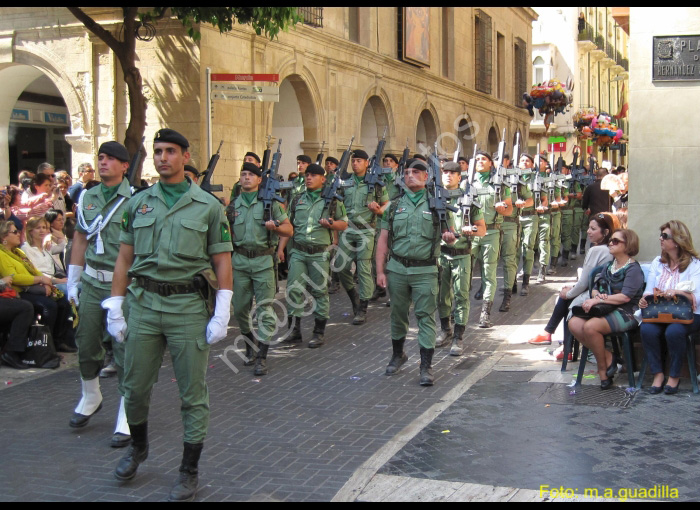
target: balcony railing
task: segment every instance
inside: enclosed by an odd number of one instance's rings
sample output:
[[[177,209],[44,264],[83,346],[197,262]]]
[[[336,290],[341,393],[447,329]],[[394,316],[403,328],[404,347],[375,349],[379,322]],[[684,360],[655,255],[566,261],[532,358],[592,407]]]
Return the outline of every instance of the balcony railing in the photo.
[[[593,42],[595,35],[595,31],[591,25],[587,21],[583,30],[579,31],[578,37],[578,41],[589,41]]]
[[[624,58],[620,60],[620,64],[626,72],[629,72],[629,60]]]
[[[609,42],[607,42],[605,46],[605,52],[608,58],[609,58],[614,61],[616,60],[614,45]]]

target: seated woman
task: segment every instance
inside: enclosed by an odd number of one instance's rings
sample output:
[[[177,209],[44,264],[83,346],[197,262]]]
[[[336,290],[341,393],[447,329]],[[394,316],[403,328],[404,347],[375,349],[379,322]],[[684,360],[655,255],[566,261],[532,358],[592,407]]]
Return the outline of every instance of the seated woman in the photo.
[[[602,317],[572,317],[568,324],[569,330],[577,340],[591,351],[595,357],[601,382],[601,390],[612,388],[613,376],[618,369],[613,354],[605,349],[604,335],[628,331],[638,326],[634,315],[639,299],[643,296],[644,275],[639,263],[632,258],[639,252],[639,238],[633,230],[623,229],[615,232],[609,241],[609,250],[614,259],[608,263],[595,282],[589,298],[581,306],[586,314],[591,313],[591,308],[595,305],[614,305],[614,309]]]
[[[50,227],[50,244],[48,250],[51,254],[54,260],[58,272],[63,275],[67,275],[67,264],[65,264],[65,254],[68,240],[64,230],[66,220],[63,212],[57,209],[50,209],[44,216]]]
[[[583,296],[588,287],[589,276],[592,269],[604,263],[609,262],[612,258],[607,245],[615,230],[613,218],[609,213],[599,213],[590,220],[587,235],[588,239],[591,243],[591,248],[587,251],[579,281],[572,287],[566,286],[561,289],[553,312],[548,323],[544,328],[544,332],[529,340],[528,343],[534,345],[550,345],[552,341],[551,337],[561,321],[568,313],[569,308],[576,297]]]
[[[31,262],[33,266],[51,279],[51,284],[58,287],[64,294],[67,290],[66,288],[67,278],[63,275],[58,275],[56,271],[56,265],[53,257],[50,251],[46,249],[46,246],[50,246],[49,235],[50,228],[47,220],[43,217],[33,217],[28,220],[26,226],[26,232],[27,242],[21,245],[21,249]]]
[[[12,275],[0,279],[0,324],[9,325],[9,336],[0,359],[9,366],[19,370],[30,368],[22,360],[22,355],[26,348],[29,330],[34,316],[34,308],[30,302],[20,299],[16,292],[11,286],[13,282]],[[10,229],[13,236],[19,236],[18,229],[14,226]]]
[[[44,324],[50,328],[52,332],[57,351],[64,352],[77,352],[72,324],[71,309],[70,304],[60,291],[53,286],[50,278],[39,271],[19,248],[20,243],[16,228],[13,222],[1,222],[0,228],[0,278],[13,276],[12,288],[19,293],[21,298],[32,303],[35,309],[41,316]]]
[[[646,308],[648,304],[646,297],[654,294],[654,288],[664,292],[666,296],[682,295],[688,298],[694,305],[694,320],[692,324],[683,324],[641,323],[641,336],[643,345],[654,380],[648,393],[657,394],[663,390],[665,394],[674,394],[678,392],[681,369],[686,352],[686,337],[700,328],[700,314],[695,310],[700,300],[700,262],[698,252],[694,249],[690,232],[685,224],[673,219],[660,227],[661,255],[652,262],[648,275],[644,296],[639,301],[639,308]],[[661,347],[664,337],[669,351],[670,364],[668,383],[664,388],[664,374],[661,359]]]

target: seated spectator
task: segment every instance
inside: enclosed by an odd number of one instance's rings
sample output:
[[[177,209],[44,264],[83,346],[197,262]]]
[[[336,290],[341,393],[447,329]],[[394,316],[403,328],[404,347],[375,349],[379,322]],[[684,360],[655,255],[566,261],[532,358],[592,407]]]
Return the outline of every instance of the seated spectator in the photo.
[[[693,246],[691,234],[685,224],[676,220],[671,220],[660,227],[661,232],[660,239],[661,255],[652,262],[648,275],[644,296],[638,301],[641,309],[648,307],[647,297],[654,294],[655,289],[663,291],[666,296],[683,295],[693,303],[694,319],[692,324],[641,323],[641,336],[643,345],[651,371],[654,375],[654,381],[648,393],[657,394],[663,390],[665,394],[677,393],[679,386],[681,369],[686,352],[686,336],[700,329],[700,316],[697,312],[697,305],[700,301],[700,264],[698,253]],[[661,348],[664,338],[668,349],[670,361],[668,381],[665,387]]]
[[[34,315],[34,308],[30,302],[20,299],[18,294],[12,287],[13,279],[10,275],[0,279],[0,322],[4,325],[10,324],[8,340],[2,351],[1,361],[9,366],[20,370],[30,368],[22,360],[22,355],[26,349],[29,331]],[[16,232],[16,226],[10,229]]]
[[[35,217],[29,219],[26,226],[26,233],[27,241],[20,246],[22,250],[36,269],[51,279],[51,283],[65,293],[67,290],[65,273],[61,274],[58,273],[52,253],[49,249],[51,245],[50,226],[47,220],[43,217]],[[65,241],[63,245],[65,248]]]
[[[54,209],[50,209],[44,216],[50,227],[50,243],[48,249],[52,256],[58,272],[67,275],[67,268],[65,252],[66,252],[68,239],[64,232],[66,221],[61,210]]]
[[[72,324],[71,306],[61,291],[54,287],[51,278],[41,273],[31,262],[23,251],[19,249],[20,244],[18,231],[13,222],[0,222],[0,279],[12,275],[12,288],[19,293],[21,298],[30,302],[34,305],[35,311],[41,315],[43,323],[51,329],[56,349],[61,352],[77,352]]]
[[[587,235],[591,247],[586,253],[581,275],[577,283],[572,287],[566,286],[561,289],[553,313],[544,329],[544,333],[530,339],[528,343],[534,345],[550,345],[552,336],[561,321],[568,313],[570,306],[580,304],[587,295],[589,276],[592,269],[600,265],[612,261],[612,256],[608,248],[608,243],[615,230],[615,225],[611,215],[601,212],[590,220]],[[557,357],[560,361],[564,353],[559,353],[561,357]]]
[[[633,315],[643,294],[644,276],[639,263],[632,258],[639,252],[639,242],[637,234],[631,230],[625,229],[614,232],[610,239],[609,250],[613,260],[607,264],[595,282],[590,294],[590,299],[585,300],[581,306],[584,312],[588,314],[594,305],[613,305],[615,308],[602,317],[572,317],[568,324],[569,330],[578,341],[589,349],[595,357],[601,382],[601,390],[612,388],[613,376],[617,370],[617,361],[611,353],[605,349],[604,335],[628,331],[637,327],[638,323]]]
[[[73,201],[69,195],[68,190],[72,183],[72,177],[65,171],[61,170],[56,172],[56,184],[58,191],[58,193],[62,198],[65,204],[65,217],[73,217]]]

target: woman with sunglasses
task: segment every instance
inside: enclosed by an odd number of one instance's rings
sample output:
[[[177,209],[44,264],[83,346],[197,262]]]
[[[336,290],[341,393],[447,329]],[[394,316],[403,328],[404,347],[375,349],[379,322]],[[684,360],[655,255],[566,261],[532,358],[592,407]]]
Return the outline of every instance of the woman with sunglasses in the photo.
[[[568,324],[569,330],[577,340],[591,351],[595,357],[601,382],[601,390],[612,388],[613,376],[617,370],[617,364],[612,353],[605,349],[604,335],[627,331],[637,327],[637,322],[633,315],[643,294],[644,284],[644,277],[640,264],[632,258],[639,252],[639,238],[633,230],[623,229],[615,232],[609,241],[609,251],[614,259],[603,269],[591,290],[591,297],[581,305],[585,313],[590,313],[592,307],[598,304],[615,305],[614,309],[602,317],[572,317]]]
[[[587,232],[588,239],[591,243],[591,248],[587,251],[580,277],[574,286],[565,286],[561,290],[553,312],[547,324],[544,329],[544,333],[537,336],[527,341],[532,345],[550,345],[552,341],[552,336],[562,319],[566,317],[571,306],[582,303],[585,297],[588,286],[589,275],[593,268],[613,260],[608,247],[608,243],[615,230],[615,223],[610,213],[600,213],[591,218]],[[563,350],[557,354],[557,360],[563,359]],[[565,335],[567,327],[565,323]]]
[[[643,345],[654,380],[649,390],[649,394],[658,394],[662,391],[666,394],[678,393],[681,369],[686,352],[686,336],[700,329],[700,316],[695,308],[700,301],[700,262],[698,252],[694,249],[690,232],[685,224],[676,220],[671,220],[660,227],[660,239],[661,255],[652,262],[648,276],[644,296],[653,295],[655,289],[663,291],[666,296],[683,295],[693,303],[694,319],[692,324],[683,324],[641,323],[641,336]],[[670,363],[668,383],[664,386],[664,377],[661,348],[664,337],[669,353]],[[643,296],[639,301],[639,308],[646,308],[649,304]]]

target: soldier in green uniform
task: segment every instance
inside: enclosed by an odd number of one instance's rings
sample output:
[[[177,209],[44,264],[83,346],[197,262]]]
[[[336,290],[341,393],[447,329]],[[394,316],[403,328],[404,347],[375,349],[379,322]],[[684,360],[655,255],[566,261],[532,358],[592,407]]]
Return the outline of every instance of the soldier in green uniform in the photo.
[[[327,182],[331,182],[335,175],[339,162],[336,158],[330,156],[326,158],[324,168],[326,172],[326,176]],[[329,294],[334,294],[339,290],[340,284],[338,272],[333,266],[333,262],[331,262],[332,271],[331,272],[328,290]],[[338,236],[337,232],[333,232],[333,244],[336,248],[338,245]]]
[[[537,283],[543,283],[546,278],[546,270],[549,262],[550,250],[551,220],[551,214],[546,190],[543,186],[541,197],[541,206],[536,208],[536,212],[538,217],[537,242],[539,253],[539,272],[537,278]],[[540,154],[539,172],[541,177],[548,177],[547,167],[548,165],[545,154]]]
[[[200,175],[198,170],[193,166],[189,165],[185,165],[185,173],[186,177],[189,177],[192,182],[196,184],[198,184],[198,182]]]
[[[406,188],[405,194],[391,202],[382,219],[382,229],[378,243],[376,258],[378,284],[388,288],[392,299],[391,314],[391,333],[393,354],[386,370],[386,375],[394,375],[408,359],[403,349],[409,326],[409,314],[411,303],[415,303],[415,312],[418,324],[418,340],[421,358],[420,373],[420,385],[433,386],[432,359],[435,347],[435,312],[437,308],[438,282],[437,258],[439,254],[441,233],[439,224],[430,208],[425,186],[428,178],[427,165],[421,161],[413,159],[408,161],[403,174]],[[442,234],[442,239],[451,246],[456,240],[454,234],[448,231]],[[448,215],[450,227],[454,226],[451,215]],[[388,255],[389,261],[385,263]]]
[[[454,214],[455,231],[462,232],[462,226],[475,226],[476,230],[469,228],[464,233],[451,247],[443,240],[441,241],[439,262],[440,270],[438,305],[438,312],[440,319],[441,329],[436,338],[436,348],[444,346],[452,338],[450,355],[459,356],[463,353],[463,337],[470,311],[469,286],[471,275],[471,252],[472,236],[484,236],[486,232],[486,226],[481,209],[474,203],[470,209],[468,218],[464,211]],[[448,190],[454,190],[459,188],[461,177],[461,169],[458,163],[450,161],[443,165],[443,186]],[[453,308],[454,297],[454,334],[450,326],[450,318]],[[458,197],[450,199],[450,205],[457,207]],[[467,218],[470,224],[464,223]]]
[[[390,201],[386,187],[375,186],[374,194],[370,195],[369,186],[363,182],[368,169],[369,155],[363,150],[354,150],[351,160],[353,186],[344,189],[344,203],[348,218],[348,228],[340,234],[335,265],[340,269],[339,276],[341,284],[349,296],[353,310],[353,325],[365,324],[368,303],[375,290],[375,283],[372,272],[372,259],[375,252],[375,239],[377,216],[382,214]],[[358,278],[359,293],[355,286],[352,271],[354,261]]]
[[[581,206],[583,194],[583,185],[576,179],[570,186],[569,198],[570,206],[573,211],[573,217],[569,245],[563,245],[566,247],[570,247],[570,255],[572,260],[576,260],[579,247],[579,241],[582,227],[585,217],[584,211]]]
[[[518,186],[518,198],[515,203],[511,213],[508,215],[503,215],[503,222],[501,226],[501,254],[500,256],[503,261],[503,300],[499,309],[500,312],[506,312],[510,310],[510,306],[512,294],[512,288],[515,282],[518,265],[517,255],[519,246],[519,213],[525,202],[521,198],[524,186],[520,184]],[[509,169],[510,163],[510,158],[508,154],[504,154],[504,167]],[[511,201],[514,199],[511,194]]]
[[[241,193],[227,208],[227,215],[233,236],[233,251],[232,262],[234,278],[233,310],[242,333],[246,338],[246,366],[255,363],[254,374],[258,376],[268,374],[266,360],[271,336],[276,326],[276,318],[272,305],[275,295],[275,275],[273,258],[278,242],[278,236],[288,237],[292,235],[292,227],[287,215],[278,202],[273,202],[271,218],[264,223],[264,202],[258,199],[259,187],[262,181],[262,170],[253,163],[245,162],[241,172]],[[250,313],[253,296],[256,302],[256,314],[258,323],[257,334],[253,333]],[[253,355],[255,345],[259,345],[257,356]]]
[[[116,468],[115,477],[121,481],[133,479],[138,467],[148,456],[148,416],[152,388],[157,379],[166,345],[170,352],[181,399],[181,412],[184,431],[184,450],[179,477],[168,498],[174,501],[189,501],[195,497],[198,481],[198,464],[209,423],[209,398],[205,379],[208,364],[209,346],[226,337],[232,293],[231,236],[224,209],[217,199],[185,179],[183,166],[189,161],[188,142],[184,136],[170,129],[161,129],[155,134],[153,150],[154,165],[161,181],[132,197],[122,217],[119,254],[115,268],[111,296],[101,304],[108,312],[108,330],[116,340],[125,342],[124,382],[126,414],[132,437],[131,446]]]
[[[559,252],[561,248],[561,226],[562,218],[560,208],[567,203],[564,197],[564,190],[555,186],[554,191],[554,199],[550,205],[551,209],[550,249],[550,259],[546,274],[551,275],[556,274],[556,266],[559,256]],[[552,169],[551,164],[547,163],[548,174],[551,175]]]
[[[73,239],[70,264],[68,268],[67,298],[79,306],[80,319],[76,333],[76,339],[82,386],[82,397],[69,424],[72,428],[81,428],[87,425],[92,415],[102,407],[102,398],[98,376],[104,364],[105,354],[103,343],[112,344],[113,359],[117,370],[119,392],[121,396],[118,418],[111,444],[114,448],[127,446],[131,439],[125,413],[123,380],[124,364],[124,345],[113,341],[107,330],[106,318],[101,306],[102,301],[110,297],[112,277],[118,254],[121,218],[131,196],[131,190],[128,179],[124,178],[129,166],[129,154],[123,145],[115,141],[102,143],[98,151],[98,169],[102,184],[83,192],[78,202],[76,228]],[[78,297],[78,285],[82,280],[82,293]]]
[[[261,161],[259,157],[256,153],[248,151],[244,156],[243,163],[251,163],[255,165],[259,168],[261,167]],[[238,181],[236,182],[232,190],[229,201],[231,202],[237,197],[238,197],[241,191],[240,176]],[[190,165],[186,165],[186,172],[188,167]],[[198,182],[193,180],[196,184]]]
[[[538,217],[536,214],[534,198],[531,187],[531,183],[519,188],[519,203],[516,202],[516,206],[520,209],[520,223],[521,233],[520,242],[521,250],[518,254],[518,261],[522,256],[523,262],[523,280],[520,295],[526,297],[529,293],[529,281],[534,263],[534,246],[537,239],[538,225]],[[534,162],[533,158],[530,154],[524,153],[520,156],[519,167],[523,173],[523,178],[520,180],[529,180],[529,172],[534,170]]]
[[[287,205],[289,206],[296,195],[302,194],[306,188],[305,173],[308,167],[312,162],[310,157],[304,154],[297,156],[297,176],[292,180],[293,186],[287,193]]]
[[[511,216],[513,209],[509,186],[501,186],[501,197],[497,196],[495,188],[489,182],[493,161],[489,153],[479,150],[476,154],[475,167],[477,174],[473,184],[479,191],[479,198],[486,225],[486,235],[474,238],[472,242],[472,256],[475,262],[480,261],[482,268],[482,278],[485,282],[482,307],[478,328],[488,328],[492,326],[490,315],[497,284],[496,272],[500,248],[500,230],[504,215]]]
[[[577,184],[569,180],[564,182],[564,188],[562,188],[562,199],[560,203],[561,217],[561,234],[560,239],[562,251],[562,256],[561,267],[568,266],[569,252],[569,248],[571,244],[571,237],[573,222],[574,212],[572,204],[574,185]],[[562,167],[562,173],[565,175],[570,175],[570,167],[564,164]],[[558,261],[554,260],[553,265]]]
[[[288,209],[289,218],[294,229],[293,244],[289,252],[289,271],[287,285],[288,322],[291,329],[293,321],[292,334],[283,342],[295,344],[302,343],[301,320],[307,295],[307,283],[313,300],[313,311],[315,322],[312,338],[308,345],[309,349],[323,346],[326,323],[329,317],[329,296],[327,291],[328,277],[330,270],[330,253],[329,248],[332,243],[331,231],[344,231],[347,227],[347,216],[343,202],[335,202],[335,211],[329,211],[325,206],[325,202],[320,196],[326,179],[324,170],[320,165],[310,164],[305,170],[306,191],[295,196]],[[285,260],[284,250],[290,238],[282,237],[278,249],[278,256],[281,261]]]
[[[336,170],[340,162],[335,158],[330,156],[325,158],[325,169],[327,181],[333,178]]]

